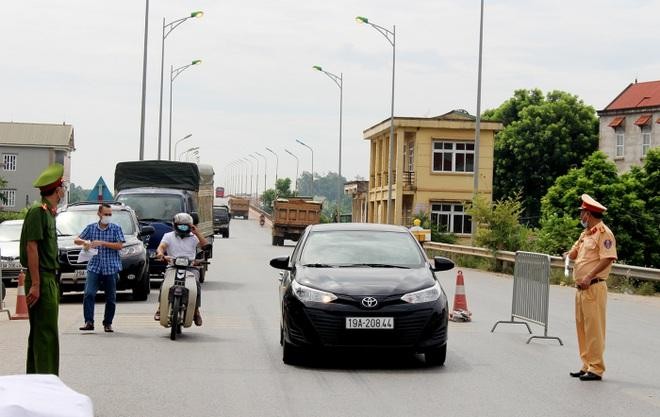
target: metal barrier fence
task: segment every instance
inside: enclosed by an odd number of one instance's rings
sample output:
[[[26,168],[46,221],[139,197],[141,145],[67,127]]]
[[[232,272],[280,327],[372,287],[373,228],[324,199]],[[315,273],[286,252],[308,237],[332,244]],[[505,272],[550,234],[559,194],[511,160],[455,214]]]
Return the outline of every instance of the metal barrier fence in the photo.
[[[425,242],[423,246],[428,250],[434,250],[457,254],[468,255],[487,258],[493,258],[504,261],[511,262],[515,262],[515,252],[501,251],[494,252],[488,249],[476,247],[434,242]],[[630,278],[652,281],[660,281],[660,269],[643,267],[614,263],[611,270],[610,275],[618,275]],[[558,256],[550,256],[551,264],[551,268],[564,269],[564,260]]]
[[[528,344],[533,338],[546,339],[557,339],[562,346],[562,340],[558,337],[547,335],[548,325],[549,295],[550,260],[549,255],[527,252],[516,252],[514,274],[511,321],[497,321],[491,330],[492,333],[499,323],[514,324],[524,324],[531,335],[532,332],[527,321],[544,326],[544,336],[532,336],[527,340]],[[516,318],[525,321],[515,321]]]

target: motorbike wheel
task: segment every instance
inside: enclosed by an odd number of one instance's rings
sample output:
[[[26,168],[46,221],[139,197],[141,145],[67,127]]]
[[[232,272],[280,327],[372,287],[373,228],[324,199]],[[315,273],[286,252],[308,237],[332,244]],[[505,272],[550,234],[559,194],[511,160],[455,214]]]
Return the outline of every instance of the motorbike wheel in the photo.
[[[176,340],[177,334],[180,334],[179,328],[180,326],[180,319],[179,321],[180,316],[179,312],[180,308],[180,298],[177,296],[175,296],[172,302],[170,316],[171,329],[170,340]]]

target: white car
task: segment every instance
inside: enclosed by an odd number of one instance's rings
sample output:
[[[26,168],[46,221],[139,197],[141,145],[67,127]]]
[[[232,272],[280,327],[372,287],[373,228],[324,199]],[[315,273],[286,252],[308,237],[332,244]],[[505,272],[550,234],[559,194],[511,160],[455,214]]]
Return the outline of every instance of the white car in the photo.
[[[16,283],[19,273],[22,268],[19,257],[20,238],[23,222],[23,220],[6,220],[0,224],[0,273],[6,287],[11,283]]]

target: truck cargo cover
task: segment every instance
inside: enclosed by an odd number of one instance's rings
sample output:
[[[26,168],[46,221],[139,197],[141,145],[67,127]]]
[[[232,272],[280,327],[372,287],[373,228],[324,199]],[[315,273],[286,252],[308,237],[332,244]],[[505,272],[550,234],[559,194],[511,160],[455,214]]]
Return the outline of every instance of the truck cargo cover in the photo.
[[[114,183],[116,191],[119,191],[132,188],[147,187],[155,187],[176,189],[194,191],[198,191],[199,187],[200,177],[198,166],[194,163],[159,160],[154,160],[150,161],[137,161],[119,162],[116,166]]]

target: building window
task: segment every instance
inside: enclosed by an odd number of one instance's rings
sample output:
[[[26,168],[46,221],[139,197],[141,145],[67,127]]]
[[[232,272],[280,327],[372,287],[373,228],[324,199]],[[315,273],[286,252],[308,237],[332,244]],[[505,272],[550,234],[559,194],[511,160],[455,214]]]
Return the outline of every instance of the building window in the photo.
[[[649,126],[642,129],[642,157],[645,157],[648,153],[651,147],[651,134]]]
[[[622,129],[617,129],[616,135],[615,156],[616,157],[624,157],[624,133]]]
[[[0,193],[3,197],[1,203],[6,207],[15,207],[16,203],[16,190],[14,189],[2,189],[1,188]]]
[[[474,143],[461,142],[455,141],[433,141],[433,172],[474,172]]]
[[[2,156],[3,166],[5,171],[16,171],[16,168],[17,154],[13,154],[5,153]]]
[[[439,203],[431,205],[431,222],[437,225],[440,232],[462,234],[472,234],[472,223],[471,216],[465,213],[463,204],[449,203]]]

